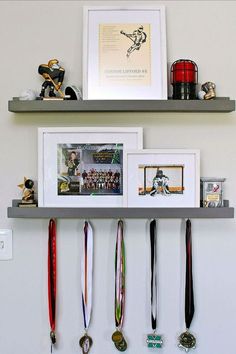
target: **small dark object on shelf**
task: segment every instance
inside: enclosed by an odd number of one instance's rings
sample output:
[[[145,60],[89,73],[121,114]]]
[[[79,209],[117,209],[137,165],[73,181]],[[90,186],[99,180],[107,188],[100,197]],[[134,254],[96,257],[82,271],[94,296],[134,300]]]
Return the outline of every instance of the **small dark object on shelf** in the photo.
[[[81,90],[77,87],[73,85],[69,86],[67,86],[65,90],[66,97],[70,97],[67,99],[72,100],[82,100],[82,94]]]

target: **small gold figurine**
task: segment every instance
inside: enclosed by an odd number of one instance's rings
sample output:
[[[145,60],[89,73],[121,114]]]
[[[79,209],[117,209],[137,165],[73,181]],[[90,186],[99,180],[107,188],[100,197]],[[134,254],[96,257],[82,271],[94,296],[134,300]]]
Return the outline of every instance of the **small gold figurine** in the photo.
[[[216,96],[215,87],[217,86],[212,82],[207,82],[203,84],[202,83],[201,89],[205,92],[207,93],[204,96],[204,100],[207,100],[215,98]]]
[[[22,199],[18,206],[36,206],[36,203],[34,199],[34,183],[32,180],[25,177],[24,178],[24,182],[18,185],[18,187],[22,189]]]

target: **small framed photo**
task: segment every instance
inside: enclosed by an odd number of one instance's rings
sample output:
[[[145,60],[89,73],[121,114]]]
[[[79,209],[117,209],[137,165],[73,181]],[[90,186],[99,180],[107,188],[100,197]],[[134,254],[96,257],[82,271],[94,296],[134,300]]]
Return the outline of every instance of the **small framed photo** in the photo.
[[[142,133],[142,128],[92,127],[82,127],[84,128],[72,127],[66,128],[38,128],[38,205],[41,207],[120,207],[124,205],[123,197],[124,193],[123,156],[126,149],[142,149],[143,138]]]
[[[167,74],[166,41],[165,6],[135,6],[129,7],[123,5],[119,7],[102,6],[96,7],[84,7],[83,70],[83,98],[96,100],[103,99],[139,99],[167,99]]]
[[[125,204],[129,207],[200,207],[200,154],[199,150],[171,149],[159,149],[151,150],[150,149],[137,151],[126,151],[124,160],[125,182]]]

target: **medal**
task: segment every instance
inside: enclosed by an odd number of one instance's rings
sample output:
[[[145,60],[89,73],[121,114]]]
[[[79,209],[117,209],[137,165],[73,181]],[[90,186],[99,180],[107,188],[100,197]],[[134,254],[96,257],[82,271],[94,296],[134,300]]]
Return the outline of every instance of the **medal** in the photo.
[[[88,328],[90,323],[92,307],[92,294],[93,272],[93,231],[91,225],[86,221],[84,225],[84,232],[83,245],[82,249],[83,251],[81,259],[81,277],[82,299],[82,309],[83,313],[84,325],[85,334],[80,338],[79,343],[83,354],[87,354],[89,351],[93,343],[92,339],[87,333]]]
[[[54,219],[49,220],[48,235],[48,300],[49,318],[51,330],[50,333],[51,347],[51,351],[52,353],[52,348],[56,343],[56,336],[55,332],[56,322],[55,320],[56,316],[56,223]]]
[[[123,337],[123,339],[121,343],[115,343],[115,346],[118,350],[123,352],[124,351],[127,349],[127,343]]]
[[[146,340],[148,348],[162,348],[163,341],[161,336],[160,335],[156,335],[155,333],[151,334],[148,334],[147,336],[147,340]]]
[[[178,346],[182,349],[184,349],[187,353],[189,350],[190,349],[195,349],[196,347],[196,339],[192,334],[187,331],[183,333],[179,336],[179,344]]]
[[[178,343],[179,348],[185,350],[187,353],[191,349],[195,349],[196,345],[196,339],[189,331],[194,314],[195,309],[194,304],[193,280],[192,271],[192,246],[191,225],[191,221],[188,219],[186,223],[186,270],[185,293],[185,322],[187,330],[179,336],[179,345]]]
[[[92,338],[86,334],[82,337],[81,338],[79,342],[80,346],[82,349],[82,353],[84,354],[88,353],[93,343]]]
[[[150,238],[151,260],[151,322],[153,333],[154,334],[148,334],[147,337],[146,341],[148,349],[149,348],[161,348],[163,343],[163,341],[161,335],[156,334],[157,322],[157,258],[156,254],[157,252],[157,245],[156,238],[157,240],[156,227],[156,220],[152,220],[150,223]]]
[[[125,351],[127,348],[127,343],[124,338],[122,332],[118,330],[117,330],[113,333],[112,337],[112,341],[113,341],[116,348],[120,351]]]
[[[123,234],[123,221],[119,220],[118,222],[117,229],[116,247],[115,256],[115,319],[116,331],[112,335],[112,340],[116,348],[120,351],[125,351],[127,348],[127,343],[123,335],[122,330],[124,317],[125,301],[125,250]]]
[[[112,341],[113,341],[116,348],[120,351],[125,351],[127,348],[127,343],[124,338],[122,332],[121,332],[118,330],[114,332],[112,336]]]
[[[117,330],[117,331],[114,332],[112,336],[112,341],[115,343],[113,344],[119,343],[123,340],[123,336],[122,332],[121,332]]]

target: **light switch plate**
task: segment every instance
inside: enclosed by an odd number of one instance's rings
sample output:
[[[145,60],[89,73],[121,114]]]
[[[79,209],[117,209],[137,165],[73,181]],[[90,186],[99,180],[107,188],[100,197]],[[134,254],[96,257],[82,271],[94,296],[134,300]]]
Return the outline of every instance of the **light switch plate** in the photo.
[[[8,260],[12,259],[12,230],[10,229],[0,229],[0,260]]]

